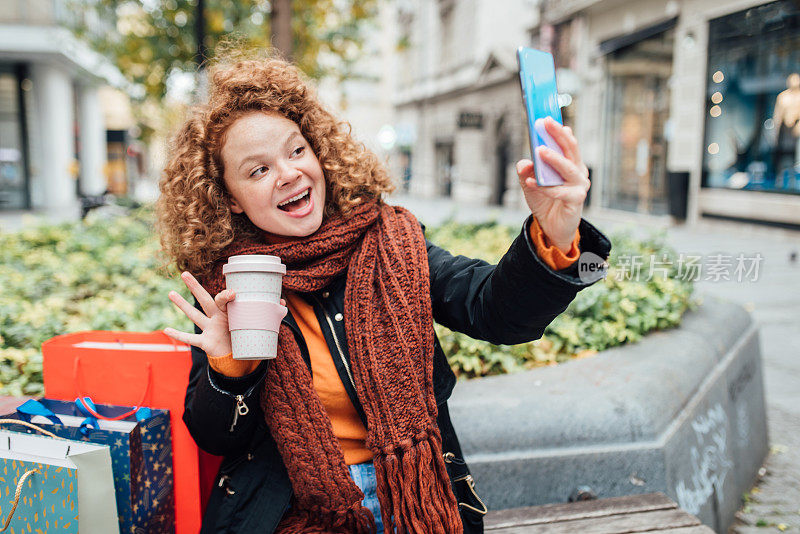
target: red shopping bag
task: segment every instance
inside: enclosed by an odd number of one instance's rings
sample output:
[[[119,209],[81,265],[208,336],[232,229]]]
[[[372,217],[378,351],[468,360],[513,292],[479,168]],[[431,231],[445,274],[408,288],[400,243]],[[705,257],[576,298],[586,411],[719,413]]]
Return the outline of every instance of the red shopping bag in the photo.
[[[199,450],[182,420],[185,394],[191,366],[190,346],[176,342],[161,332],[141,333],[133,332],[87,331],[53,337],[42,345],[45,394],[48,398],[73,401],[76,397],[90,396],[97,403],[147,407],[169,410],[172,432],[176,527],[176,534],[196,534],[200,529],[202,514],[222,459]]]

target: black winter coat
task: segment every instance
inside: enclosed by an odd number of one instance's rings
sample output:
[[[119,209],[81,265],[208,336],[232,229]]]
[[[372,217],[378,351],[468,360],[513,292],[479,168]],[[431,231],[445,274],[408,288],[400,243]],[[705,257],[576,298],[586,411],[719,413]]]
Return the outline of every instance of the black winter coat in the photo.
[[[203,519],[201,533],[272,533],[288,507],[293,491],[283,461],[265,423],[259,400],[268,363],[264,360],[253,373],[239,378],[224,377],[209,367],[205,353],[193,346],[193,362],[185,402],[184,422],[200,448],[212,454],[225,456]],[[457,257],[427,241],[433,315],[435,321],[453,330],[496,344],[516,344],[540,338],[548,324],[565,309],[579,291],[592,284],[578,277],[578,262],[566,269],[554,271],[538,257],[529,236],[530,216],[519,235],[495,267],[481,260]],[[484,505],[478,498],[449,416],[447,402],[456,381],[437,338],[435,342],[433,379],[435,397],[439,408],[438,423],[442,436],[446,465],[459,506],[466,533],[482,532]],[[366,426],[366,419],[351,378],[343,317],[345,276],[341,276],[324,289],[306,296],[315,311],[342,382],[357,412]],[[609,240],[583,218],[579,226],[581,252],[592,252],[607,259],[611,246]],[[308,350],[293,316],[289,313],[284,320],[294,333],[303,356],[310,368]],[[236,415],[237,404],[249,407],[247,415]]]

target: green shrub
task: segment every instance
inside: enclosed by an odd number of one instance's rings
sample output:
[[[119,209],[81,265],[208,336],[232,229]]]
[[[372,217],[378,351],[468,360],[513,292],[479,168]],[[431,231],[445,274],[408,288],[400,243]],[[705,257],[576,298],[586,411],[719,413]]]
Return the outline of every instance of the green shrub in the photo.
[[[169,326],[190,331],[193,324],[166,298],[169,290],[176,290],[188,299],[192,297],[177,277],[160,269],[159,244],[153,233],[153,212],[145,207],[128,216],[115,218],[89,217],[87,221],[29,228],[16,233],[0,233],[0,280],[5,281],[0,296],[0,395],[42,394],[41,343],[56,335],[85,330],[153,331]],[[587,355],[627,341],[636,341],[649,330],[674,326],[690,303],[691,284],[672,277],[639,282],[613,280],[613,267],[608,278],[581,292],[571,306],[549,326],[543,339],[518,346],[496,346],[436,327],[453,369],[459,376],[470,377],[511,372]],[[519,230],[493,224],[470,225],[450,223],[428,231],[427,236],[450,252],[497,261]],[[664,245],[662,235],[640,242],[622,234],[615,237],[611,265],[620,254],[675,254]]]
[[[176,277],[169,277],[160,267],[158,239],[153,235],[153,215],[149,209],[134,211],[130,216],[112,218],[90,217],[84,222],[26,228],[18,233],[0,233],[0,280],[4,281],[0,299],[0,395],[35,395],[43,392],[40,347],[43,342],[56,335],[85,330],[115,330],[148,331],[161,329],[168,325],[189,330],[192,326],[185,317],[167,298],[169,290],[176,290],[189,299],[190,293]]]
[[[451,366],[459,377],[474,377],[515,372],[545,365],[554,365],[567,359],[586,357],[613,346],[637,341],[649,331],[677,326],[684,311],[696,305],[692,297],[691,271],[685,276],[680,272],[677,254],[666,243],[666,233],[662,231],[644,240],[637,240],[627,233],[620,233],[610,236],[613,245],[607,278],[580,292],[564,313],[558,316],[547,328],[542,339],[520,345],[500,346],[475,340],[437,324],[436,329]],[[481,258],[494,263],[498,261],[520,230],[491,223],[469,224],[448,223],[440,227],[426,231],[429,239],[452,253]],[[627,267],[634,256],[643,259],[639,269],[641,276],[635,277]],[[656,276],[649,276],[652,260]]]

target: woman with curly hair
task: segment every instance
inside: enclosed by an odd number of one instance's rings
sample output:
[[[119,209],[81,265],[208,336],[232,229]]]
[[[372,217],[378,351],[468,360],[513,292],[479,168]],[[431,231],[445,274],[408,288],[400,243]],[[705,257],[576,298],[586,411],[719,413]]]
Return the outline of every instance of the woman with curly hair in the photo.
[[[225,457],[203,519],[202,532],[438,533],[481,532],[484,506],[478,498],[446,406],[456,380],[432,328],[434,322],[499,345],[535,340],[581,289],[593,283],[579,278],[575,259],[586,249],[606,258],[611,245],[599,231],[580,217],[589,182],[572,132],[552,121],[546,126],[565,153],[544,152],[541,157],[564,177],[564,186],[536,187],[531,160],[519,161],[517,171],[531,214],[517,239],[497,265],[450,254],[424,239],[424,229],[409,211],[384,202],[393,185],[379,159],[350,136],[349,127],[325,109],[297,69],[280,58],[222,61],[211,70],[209,103],[195,109],[177,134],[161,185],[158,214],[162,243],[196,300],[194,307],[173,291],[168,297],[196,324],[195,334],[166,329],[168,336],[192,345],[193,364],[186,396],[185,424],[202,450]],[[247,362],[232,359],[226,307],[236,296],[225,288],[222,266],[231,254],[278,255],[287,266],[282,292],[289,311],[280,328],[277,358]]]

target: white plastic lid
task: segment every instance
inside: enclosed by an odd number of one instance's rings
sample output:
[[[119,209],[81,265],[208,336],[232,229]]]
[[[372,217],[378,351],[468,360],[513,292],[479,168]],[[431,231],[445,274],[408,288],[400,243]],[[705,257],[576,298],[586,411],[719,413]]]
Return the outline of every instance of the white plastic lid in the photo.
[[[228,261],[223,267],[223,275],[235,272],[273,272],[282,274],[286,274],[286,267],[277,256],[253,254],[247,254],[243,255],[237,255],[229,257]]]

